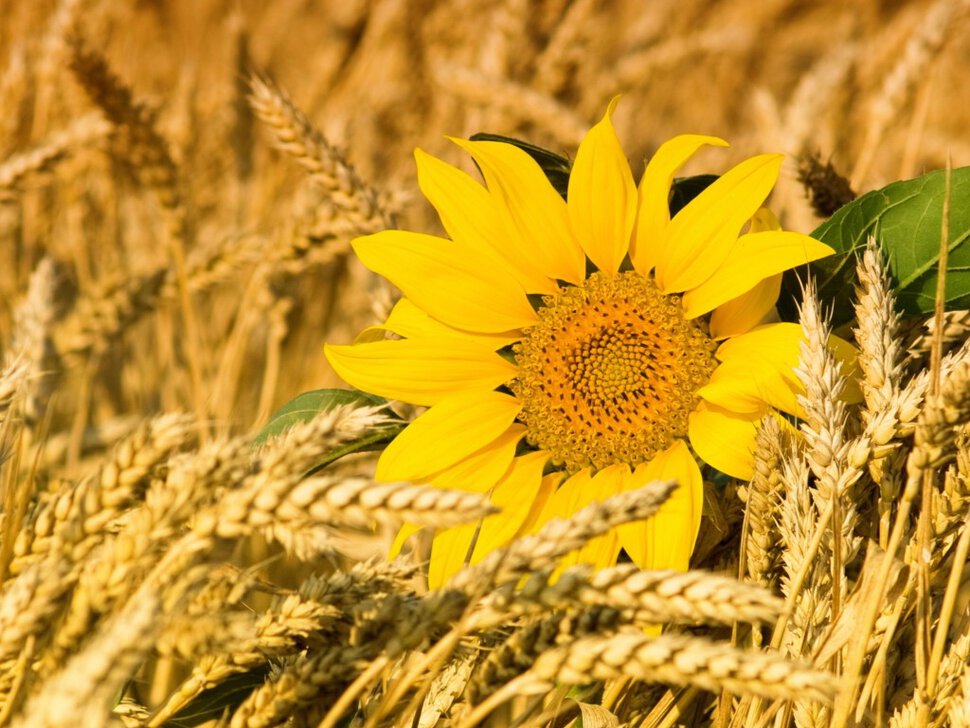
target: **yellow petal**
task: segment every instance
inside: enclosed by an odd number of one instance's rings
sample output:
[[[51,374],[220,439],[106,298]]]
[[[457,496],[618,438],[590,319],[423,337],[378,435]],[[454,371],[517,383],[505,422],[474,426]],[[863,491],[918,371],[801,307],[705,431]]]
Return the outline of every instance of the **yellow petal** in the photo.
[[[533,452],[516,459],[504,477],[495,487],[490,497],[491,503],[500,509],[499,513],[487,517],[479,523],[466,524],[446,529],[435,535],[432,546],[429,568],[429,585],[431,589],[439,588],[468,562],[474,564],[491,552],[508,544],[519,532],[529,513],[543,481],[542,470],[549,456],[542,452]],[[474,554],[468,554],[474,540]]]
[[[804,393],[795,370],[799,361],[800,344],[804,341],[800,324],[783,322],[763,325],[727,340],[717,349],[716,356],[720,361],[727,363],[733,362],[740,366],[754,362],[764,371],[775,369],[788,381],[796,385],[796,392]],[[841,399],[851,403],[860,401],[861,394],[857,385],[860,374],[857,362],[857,351],[854,346],[838,336],[830,335],[828,344],[840,366],[840,372],[848,380]]]
[[[513,236],[508,244],[517,248],[529,262],[530,269],[539,271],[548,277],[578,284],[585,280],[585,256],[570,227],[566,203],[553,188],[537,163],[522,150],[510,144],[486,141],[476,142],[454,139],[455,143],[470,153],[480,167],[499,212]]]
[[[715,339],[721,339],[742,334],[765,322],[772,313],[780,293],[783,275],[781,273],[763,280],[745,293],[719,306],[713,311],[710,321],[711,336]]]
[[[496,549],[506,545],[522,533],[543,484],[543,470],[548,460],[548,454],[541,451],[529,453],[515,459],[510,469],[496,486],[490,498],[491,503],[500,509],[500,513],[486,517],[474,550],[472,563],[476,563]]]
[[[749,481],[753,472],[753,453],[757,423],[769,411],[767,407],[762,411],[752,414],[738,414],[702,400],[689,417],[689,437],[692,447],[703,460],[717,469],[733,477]]]
[[[514,396],[494,391],[474,390],[453,395],[443,400],[420,415],[385,448],[378,462],[375,476],[377,480],[385,482],[400,481],[418,481],[438,471],[452,466],[493,441],[507,430],[521,409],[521,404]]]
[[[345,346],[325,345],[325,354],[334,371],[349,384],[363,391],[419,405],[434,405],[449,396],[472,389],[491,390],[505,383],[517,375],[517,368],[499,355],[477,343],[450,339],[407,339]]]
[[[617,272],[628,251],[637,209],[636,192],[629,165],[611,122],[611,117],[619,97],[612,100],[602,120],[589,131],[580,145],[569,177],[568,196],[568,211],[574,232],[586,254],[598,269],[611,274]]]
[[[400,528],[393,541],[388,553],[388,559],[396,558],[401,552],[408,539],[416,533],[422,530],[424,527],[411,523],[405,523]]]
[[[765,279],[795,267],[831,255],[834,251],[828,246],[800,233],[781,231],[767,231],[746,234],[739,238],[731,254],[707,280],[684,294],[683,301],[686,318],[693,318],[708,312],[750,290]]]
[[[553,519],[568,519],[591,503],[601,501],[622,491],[630,474],[629,467],[622,463],[605,468],[592,477],[588,468],[571,476],[550,498],[531,530],[536,531]],[[613,530],[607,534],[593,539],[581,548],[569,554],[560,561],[560,570],[569,566],[582,563],[592,564],[598,569],[615,563],[620,548],[617,533]]]
[[[477,492],[487,492],[505,474],[513,460],[517,445],[525,433],[525,426],[515,423],[491,442],[459,462],[428,477],[428,481],[436,487]]]
[[[709,278],[723,263],[732,251],[741,228],[759,208],[771,190],[777,178],[783,155],[767,154],[757,156],[740,163],[720,177],[694,199],[671,220],[664,243],[668,248],[667,258],[655,268],[658,285],[666,294],[690,290]]]
[[[454,241],[480,252],[487,252],[502,261],[503,272],[513,278],[529,293],[555,293],[557,286],[535,264],[522,254],[518,242],[505,225],[497,210],[493,197],[485,188],[466,173],[416,148],[415,153],[419,185],[425,196],[436,209],[447,233]]]
[[[631,246],[630,254],[635,270],[645,275],[665,261],[669,251],[665,244],[666,231],[670,221],[669,212],[669,200],[670,188],[676,173],[703,145],[710,145],[724,147],[728,146],[727,142],[717,137],[697,135],[680,135],[666,142],[658,149],[649,162],[638,186],[638,213],[635,232]]]
[[[761,361],[746,362],[734,360],[719,365],[708,382],[696,392],[706,401],[733,412],[750,415],[764,411],[766,404],[791,414],[802,416],[804,411],[797,403],[796,395],[803,392],[802,387],[791,380],[780,368]]]
[[[503,332],[534,324],[538,318],[520,284],[494,267],[486,256],[442,238],[400,230],[388,230],[357,239],[352,244],[356,253],[365,266],[386,278],[403,291],[410,300],[437,320],[460,329],[481,332]]]
[[[687,570],[700,525],[703,503],[703,481],[695,459],[684,442],[679,440],[647,463],[637,467],[628,485],[631,490],[656,480],[675,480],[678,486],[656,515],[646,520],[620,526],[617,530],[620,543],[634,562],[643,569],[666,569]]]
[[[515,342],[522,338],[521,332],[483,333],[463,331],[446,325],[432,318],[407,298],[401,298],[393,307],[386,321],[380,326],[369,327],[363,331],[375,329],[379,331],[387,330],[406,338],[426,338],[453,337],[479,342],[484,346],[496,350]],[[364,343],[364,341],[355,341],[355,343]],[[367,339],[371,341],[381,339]]]

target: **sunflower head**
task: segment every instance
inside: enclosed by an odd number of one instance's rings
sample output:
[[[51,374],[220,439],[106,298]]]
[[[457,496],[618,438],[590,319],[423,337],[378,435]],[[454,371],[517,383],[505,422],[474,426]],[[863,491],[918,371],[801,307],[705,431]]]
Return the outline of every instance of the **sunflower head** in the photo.
[[[658,514],[645,522],[623,526],[591,543],[568,559],[603,565],[614,562],[621,549],[644,568],[686,568],[700,524],[703,485],[698,460],[737,478],[750,478],[756,423],[777,410],[797,415],[799,326],[770,322],[784,271],[830,254],[833,250],[807,236],[783,230],[762,206],[777,178],[782,157],[770,154],[753,157],[725,172],[672,217],[668,202],[675,173],[701,146],[727,146],[715,136],[678,136],[659,147],[636,184],[611,122],[615,101],[582,141],[570,174],[566,200],[557,193],[534,160],[516,146],[500,142],[455,140],[480,167],[485,184],[420,150],[416,153],[420,188],[438,212],[449,239],[394,229],[355,240],[354,249],[364,264],[396,285],[404,294],[382,327],[394,338],[349,346],[326,346],[327,357],[339,375],[362,390],[428,407],[380,456],[376,477],[487,492],[502,512],[477,524],[448,529],[434,535],[429,579],[437,587],[469,558],[474,562],[521,533],[614,494],[658,478],[677,480],[680,486]]]

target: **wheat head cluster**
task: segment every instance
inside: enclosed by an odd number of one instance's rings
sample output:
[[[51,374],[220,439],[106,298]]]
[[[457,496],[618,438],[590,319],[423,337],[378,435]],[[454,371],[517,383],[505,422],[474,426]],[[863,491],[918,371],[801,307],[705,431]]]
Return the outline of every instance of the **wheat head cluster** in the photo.
[[[398,421],[380,407],[340,405],[256,447],[254,437],[274,409],[303,390],[338,385],[322,355],[323,341],[345,342],[388,312],[395,294],[352,259],[351,239],[398,224],[431,231],[437,223],[417,192],[411,154],[417,145],[458,163],[445,137],[489,130],[570,153],[614,92],[626,95],[615,122],[641,158],[675,132],[717,133],[733,142],[729,156],[774,149],[791,155],[771,203],[788,228],[809,231],[819,222],[798,179],[797,159],[821,153],[860,191],[970,158],[965,91],[970,60],[970,4],[964,0],[881,2],[546,0],[157,1],[5,0],[0,21],[0,726],[271,727],[592,726],[970,726],[970,316],[950,311],[925,320],[901,314],[878,240],[858,256],[854,322],[838,332],[857,346],[862,404],[843,405],[844,375],[828,350],[829,312],[807,280],[800,310],[805,417],[795,434],[768,417],[759,431],[752,482],[713,477],[705,486],[705,516],[690,572],[643,572],[626,563],[595,572],[582,565],[556,571],[558,559],[614,527],[655,514],[676,484],[660,482],[605,500],[507,545],[430,592],[424,585],[420,549],[390,561],[385,557],[394,529],[404,521],[434,529],[473,522],[494,511],[485,496],[373,479],[374,453],[331,456],[366,433],[392,431]]]

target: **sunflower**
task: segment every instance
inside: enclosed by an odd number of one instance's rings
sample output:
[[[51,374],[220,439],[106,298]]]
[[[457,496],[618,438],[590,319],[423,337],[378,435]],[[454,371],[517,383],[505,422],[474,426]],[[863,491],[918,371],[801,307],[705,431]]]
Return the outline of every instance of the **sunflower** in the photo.
[[[609,496],[659,478],[676,480],[681,486],[653,519],[621,527],[589,544],[567,560],[603,566],[615,562],[622,548],[640,567],[687,569],[701,520],[703,482],[697,458],[732,477],[750,479],[757,422],[773,411],[797,414],[799,325],[763,322],[774,312],[782,272],[834,252],[809,236],[782,230],[762,205],[777,179],[782,156],[757,155],[728,170],[671,217],[668,202],[674,174],[703,145],[727,146],[723,139],[687,134],[664,143],[648,163],[638,186],[610,121],[616,100],[580,144],[569,178],[566,201],[554,189],[536,162],[518,146],[501,142],[452,140],[470,154],[484,175],[485,187],[463,172],[417,149],[419,187],[437,211],[450,239],[393,229],[354,240],[353,249],[366,267],[390,280],[404,293],[381,327],[348,346],[326,346],[328,361],[343,379],[363,391],[427,407],[381,454],[375,476],[382,481],[406,480],[488,493],[501,512],[479,523],[440,531],[434,536],[429,571],[430,585],[439,586],[469,559],[474,563],[515,536]],[[397,543],[414,530],[404,527]]]

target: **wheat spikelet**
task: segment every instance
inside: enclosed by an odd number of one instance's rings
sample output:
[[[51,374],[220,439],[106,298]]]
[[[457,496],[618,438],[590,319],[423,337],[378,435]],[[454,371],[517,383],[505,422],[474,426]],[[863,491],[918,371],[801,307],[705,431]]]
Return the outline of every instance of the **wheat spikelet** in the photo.
[[[555,680],[569,684],[581,684],[594,680],[605,680],[627,677],[638,680],[662,682],[675,685],[691,685],[714,691],[722,690],[771,698],[812,700],[824,703],[831,701],[835,691],[835,676],[787,660],[773,653],[741,650],[702,639],[675,634],[652,637],[637,633],[622,633],[611,637],[592,637],[577,640],[566,646],[554,649],[539,656],[528,676],[540,680]]]
[[[376,483],[364,478],[315,477],[305,480],[287,491],[286,484],[279,481],[273,482],[270,489],[251,488],[227,499],[215,513],[197,519],[196,528],[204,531],[210,528],[221,538],[235,538],[258,527],[296,555],[312,555],[331,548],[327,529],[337,527],[365,528],[375,522],[382,523],[411,522],[429,527],[444,528],[480,519],[496,511],[481,494],[445,491],[429,486],[418,486],[405,483]]]
[[[170,696],[164,705],[159,708],[148,722],[148,726],[160,726],[204,690],[215,686],[231,675],[246,671],[271,659],[294,654],[300,650],[311,633],[323,630],[326,625],[343,612],[330,605],[321,603],[318,599],[322,596],[326,582],[312,578],[305,581],[298,592],[275,598],[267,611],[252,616],[253,627],[251,638],[226,645],[224,651],[204,655],[195,662],[192,673]]]
[[[868,457],[869,443],[864,436],[854,440],[848,433],[848,415],[841,397],[847,381],[829,347],[830,329],[820,314],[813,284],[809,283],[805,288],[800,314],[801,325],[804,339],[800,346],[799,365],[795,372],[805,388],[805,396],[799,395],[797,400],[806,413],[799,429],[805,437],[807,459],[815,479],[815,487],[812,493],[819,514],[831,509],[832,539],[828,549],[831,557],[830,574],[832,619],[838,619],[847,588],[845,568],[857,556],[862,540],[855,533],[858,514],[856,502],[851,496],[851,488],[862,474],[861,469]]]
[[[0,670],[3,674],[0,683],[6,691],[14,681],[11,671],[19,669],[14,658],[19,653],[26,652],[29,641],[45,633],[49,628],[51,619],[61,608],[60,600],[70,589],[72,584],[69,573],[69,566],[61,560],[50,557],[32,564],[15,578],[6,582],[0,598]]]
[[[632,565],[626,564],[594,572],[585,566],[570,567],[563,571],[554,583],[550,583],[551,570],[547,569],[529,576],[519,589],[507,594],[498,591],[495,601],[496,608],[513,613],[538,609],[557,610],[573,607],[604,606],[632,612],[639,623],[671,623],[675,622],[729,624],[736,621],[773,621],[781,611],[781,600],[764,590],[740,583],[735,580],[702,572],[642,571]]]
[[[769,586],[775,581],[780,551],[780,535],[776,524],[782,497],[783,484],[781,476],[781,462],[784,454],[790,447],[787,436],[774,416],[764,418],[757,432],[754,459],[754,473],[746,492],[745,516],[747,521],[746,548],[744,558],[748,576],[756,583]]]
[[[93,727],[109,725],[110,708],[120,687],[148,652],[160,611],[160,598],[145,590],[128,607],[102,626],[87,648],[64,665],[60,672],[48,678],[36,695],[32,697],[22,716],[11,724],[20,728],[58,728],[73,723]]]
[[[27,374],[27,390],[24,395],[22,414],[28,427],[34,428],[46,411],[48,400],[55,387],[55,378],[60,368],[59,358],[51,339],[51,328],[58,314],[56,299],[58,272],[53,259],[45,258],[39,262],[31,276],[26,297],[14,312],[15,328],[11,344],[13,349],[24,353],[29,363],[29,370]]]
[[[185,415],[175,414],[162,416],[146,423],[117,446],[109,459],[96,475],[68,488],[38,509],[16,542],[11,572],[16,574],[54,548],[75,563],[79,563],[104,537],[104,527],[118,516],[135,499],[139,497],[142,484],[153,468],[190,440],[191,427]]]
[[[482,589],[513,581],[544,568],[570,552],[582,547],[585,543],[619,525],[648,518],[657,511],[675,487],[675,483],[657,481],[640,488],[591,504],[568,519],[551,521],[535,534],[517,539],[504,548],[495,550],[479,563],[457,573],[447,584],[448,588],[476,592]]]
[[[391,226],[393,222],[380,206],[377,194],[363,183],[355,171],[285,94],[282,90],[266,79],[253,75],[250,79],[251,91],[250,102],[257,115],[273,133],[278,146],[290,155],[308,171],[313,181],[326,193],[339,213],[341,219],[350,223],[350,228],[357,234],[377,231]]]
[[[363,657],[366,651],[359,648],[340,648],[312,656],[298,656],[284,663],[280,671],[249,696],[234,712],[229,724],[231,728],[268,728],[284,722],[298,707],[320,699],[324,695],[337,693],[340,685],[350,680],[361,669]]]
[[[169,275],[168,269],[159,269],[150,273],[128,276],[91,290],[80,297],[72,314],[55,333],[56,348],[62,355],[79,357],[104,351],[136,322],[146,314],[157,309],[161,292]]]
[[[174,212],[182,206],[178,185],[178,173],[167,143],[157,130],[153,113],[144,105],[136,101],[130,88],[112,71],[103,55],[85,45],[78,36],[73,36],[69,42],[71,54],[70,67],[79,83],[112,124],[119,129],[124,147],[123,154],[142,183],[157,194],[163,207]]]
[[[44,143],[26,151],[15,154],[0,163],[0,200],[4,192],[13,190],[27,177],[48,172],[59,162],[75,151],[106,137],[110,128],[98,115],[88,114],[77,119],[66,129],[51,135]]]
[[[955,726],[965,726],[970,725],[970,667],[965,666],[961,675],[959,691],[950,702],[948,707],[947,716],[950,725]]]
[[[812,553],[813,538],[818,527],[818,516],[809,487],[809,467],[802,450],[793,448],[782,460],[782,479],[785,495],[781,506],[778,524],[784,547],[782,558],[783,572],[781,578],[782,592],[790,602],[794,599],[795,608],[786,626],[782,643],[790,655],[802,655],[807,647],[816,643],[829,616],[831,593],[831,572],[823,567],[829,557],[828,546],[823,540],[816,553]],[[797,578],[808,568],[808,574],[804,585],[800,585]]]
[[[466,689],[468,698],[473,705],[479,703],[501,686],[529,670],[538,656],[560,645],[587,636],[614,632],[621,625],[629,623],[618,610],[604,606],[589,606],[575,615],[553,615],[515,630],[512,634],[488,653],[486,657],[475,669]]]

